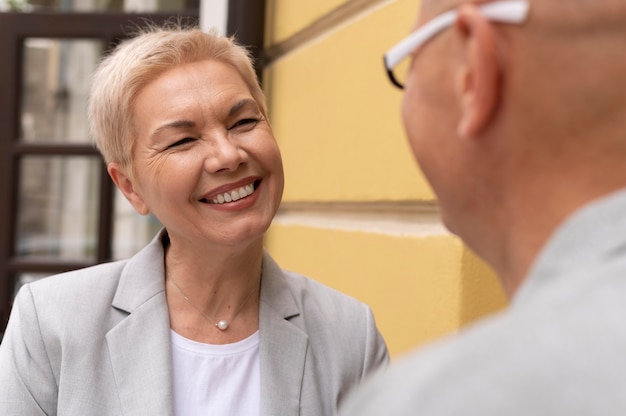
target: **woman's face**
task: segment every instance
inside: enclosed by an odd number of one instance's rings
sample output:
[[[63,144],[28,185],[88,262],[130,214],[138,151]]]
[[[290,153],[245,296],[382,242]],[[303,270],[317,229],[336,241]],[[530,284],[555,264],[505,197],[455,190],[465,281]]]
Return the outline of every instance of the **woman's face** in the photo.
[[[138,212],[142,214],[153,213],[167,229],[172,241],[185,240],[194,243],[202,241],[222,246],[245,244],[260,238],[271,222],[279,206],[282,194],[284,179],[281,157],[270,126],[240,75],[232,66],[214,60],[207,60],[177,66],[167,71],[144,87],[136,98],[133,109],[133,116],[136,141],[133,150],[133,177],[124,174],[113,164],[108,167],[111,175]]]

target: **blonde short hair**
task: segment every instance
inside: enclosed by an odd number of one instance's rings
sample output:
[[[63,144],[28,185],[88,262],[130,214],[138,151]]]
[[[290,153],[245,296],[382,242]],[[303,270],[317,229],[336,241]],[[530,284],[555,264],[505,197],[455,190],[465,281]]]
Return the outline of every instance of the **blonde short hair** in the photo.
[[[139,34],[117,46],[112,53],[103,60],[94,75],[88,106],[88,117],[91,134],[106,163],[115,162],[120,163],[126,168],[132,165],[132,154],[135,138],[132,107],[135,99],[142,88],[166,71],[178,65],[209,59],[213,59],[229,64],[239,72],[265,117],[267,112],[264,94],[259,85],[250,53],[232,38],[220,36],[214,32],[206,33],[196,28],[183,28],[179,25],[171,27],[161,27],[151,26],[142,30]]]

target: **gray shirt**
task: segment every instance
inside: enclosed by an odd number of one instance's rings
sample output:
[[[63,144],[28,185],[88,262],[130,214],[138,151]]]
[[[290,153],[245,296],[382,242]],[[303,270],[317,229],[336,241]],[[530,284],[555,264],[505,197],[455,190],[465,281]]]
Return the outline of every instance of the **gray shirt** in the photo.
[[[527,415],[626,415],[626,189],[586,206],[569,218],[554,234],[539,256],[525,282],[507,310],[495,316],[485,319],[458,333],[399,360],[387,370],[375,376],[353,396],[342,409],[341,415],[493,415],[504,416]]]

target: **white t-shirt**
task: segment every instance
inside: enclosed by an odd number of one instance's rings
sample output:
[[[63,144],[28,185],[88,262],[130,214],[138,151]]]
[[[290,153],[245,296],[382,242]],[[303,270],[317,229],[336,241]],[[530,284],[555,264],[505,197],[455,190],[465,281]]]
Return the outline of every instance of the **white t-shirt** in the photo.
[[[201,343],[187,339],[171,330],[171,337],[173,356],[173,390],[175,415],[180,416],[260,416],[260,374],[259,351],[259,331],[245,339],[232,344],[214,345]]]

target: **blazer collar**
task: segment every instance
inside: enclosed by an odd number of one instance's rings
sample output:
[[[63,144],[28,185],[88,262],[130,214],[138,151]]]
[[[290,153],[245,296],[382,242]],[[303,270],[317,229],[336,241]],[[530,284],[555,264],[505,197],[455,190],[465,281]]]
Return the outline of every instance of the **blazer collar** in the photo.
[[[129,315],[107,334],[106,338],[124,415],[148,415],[161,414],[172,416],[173,412],[170,324],[165,294],[164,273],[164,251],[162,242],[166,231],[162,231],[142,250],[128,261],[122,272],[117,290],[112,303],[113,307]],[[302,383],[308,344],[308,335],[290,320],[298,319],[301,312],[288,283],[288,278],[268,254],[264,252],[259,314],[261,382],[261,415],[299,415]]]
[[[111,306],[128,315],[107,333],[106,338],[123,415],[164,415],[173,416],[173,406],[170,329],[169,318],[165,294],[164,275],[164,251],[161,241],[163,233],[160,233],[152,242],[128,261],[121,274],[119,284]]]
[[[260,352],[261,374],[261,415],[298,415],[300,410],[301,391],[308,344],[308,335],[291,321],[298,318],[301,312],[299,307],[290,289],[284,273],[268,254],[264,252],[260,304]]]

